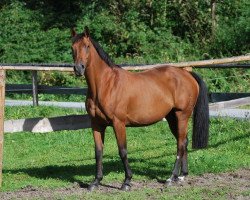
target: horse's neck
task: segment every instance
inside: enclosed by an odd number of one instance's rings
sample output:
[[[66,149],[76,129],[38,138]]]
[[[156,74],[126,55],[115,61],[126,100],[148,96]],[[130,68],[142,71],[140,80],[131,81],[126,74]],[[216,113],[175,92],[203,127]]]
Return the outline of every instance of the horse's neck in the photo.
[[[96,99],[98,95],[99,90],[103,87],[102,86],[106,84],[107,78],[111,75],[112,71],[112,70],[99,56],[95,50],[92,50],[90,57],[91,55],[90,61],[86,69],[85,74],[86,79],[88,86],[89,91],[92,98]]]

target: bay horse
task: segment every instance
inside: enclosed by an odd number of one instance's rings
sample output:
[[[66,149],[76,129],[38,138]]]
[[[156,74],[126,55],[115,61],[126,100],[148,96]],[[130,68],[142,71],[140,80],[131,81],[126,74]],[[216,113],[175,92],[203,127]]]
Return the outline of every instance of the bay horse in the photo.
[[[112,126],[116,137],[119,153],[121,159],[124,167],[125,175],[125,179],[120,190],[129,190],[131,187],[132,172],[130,168],[127,156],[126,125],[134,127],[153,124],[165,118],[168,122],[170,129],[177,141],[177,155],[171,177],[167,179],[166,184],[171,185],[171,183],[184,179],[188,174],[187,149],[188,142],[187,135],[188,122],[193,111],[193,124],[192,147],[197,149],[206,147],[208,143],[209,123],[209,115],[207,89],[203,80],[196,74],[183,69],[170,66],[160,67],[136,73],[129,72],[113,63],[107,53],[102,49],[100,45],[91,38],[89,30],[86,26],[82,34],[78,34],[72,28],[72,52],[74,63],[74,71],[76,76],[85,76],[88,87],[86,102],[86,109],[91,119],[91,124],[95,145],[96,173],[94,181],[87,187],[91,191],[98,187],[103,177],[103,167],[102,162],[105,132],[106,126]]]

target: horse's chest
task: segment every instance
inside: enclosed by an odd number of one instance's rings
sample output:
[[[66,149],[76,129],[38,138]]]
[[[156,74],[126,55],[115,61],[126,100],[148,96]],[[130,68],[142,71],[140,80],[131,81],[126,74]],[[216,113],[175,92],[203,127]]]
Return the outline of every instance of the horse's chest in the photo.
[[[86,108],[88,113],[92,118],[101,119],[108,122],[109,121],[107,115],[104,110],[98,102],[94,102],[92,99],[88,99],[86,102]]]

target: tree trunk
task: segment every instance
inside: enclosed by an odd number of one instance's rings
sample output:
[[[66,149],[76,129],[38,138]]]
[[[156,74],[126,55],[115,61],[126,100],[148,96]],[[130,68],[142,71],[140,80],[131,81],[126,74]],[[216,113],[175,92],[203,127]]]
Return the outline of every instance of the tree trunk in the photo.
[[[212,26],[211,28],[212,30],[211,29],[212,39],[214,39],[216,27],[216,0],[211,0],[211,12],[212,22]]]

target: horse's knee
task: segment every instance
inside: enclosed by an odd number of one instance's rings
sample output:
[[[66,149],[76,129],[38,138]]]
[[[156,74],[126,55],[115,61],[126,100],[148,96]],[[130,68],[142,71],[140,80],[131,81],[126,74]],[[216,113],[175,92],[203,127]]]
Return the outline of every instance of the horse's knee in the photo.
[[[127,156],[127,149],[123,148],[120,148],[119,150],[119,154],[121,158],[121,159],[125,159]]]
[[[96,147],[95,152],[95,157],[96,159],[100,159],[102,157],[103,151],[101,149],[97,149]]]

